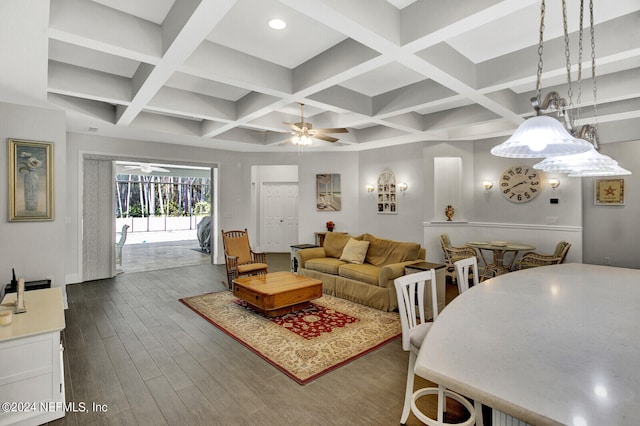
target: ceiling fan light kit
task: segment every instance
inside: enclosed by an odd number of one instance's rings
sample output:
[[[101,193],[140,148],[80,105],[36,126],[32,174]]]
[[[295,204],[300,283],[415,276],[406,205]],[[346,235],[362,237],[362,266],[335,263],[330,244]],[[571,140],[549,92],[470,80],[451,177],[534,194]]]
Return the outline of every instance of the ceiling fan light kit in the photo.
[[[294,123],[290,123],[282,122],[293,130],[291,140],[290,138],[291,143],[300,147],[309,146],[313,144],[312,138],[332,143],[338,141],[339,139],[326,135],[325,133],[348,133],[348,129],[344,128],[336,128],[314,129],[312,123],[305,122],[304,115],[304,104],[300,102],[301,114],[300,122]]]

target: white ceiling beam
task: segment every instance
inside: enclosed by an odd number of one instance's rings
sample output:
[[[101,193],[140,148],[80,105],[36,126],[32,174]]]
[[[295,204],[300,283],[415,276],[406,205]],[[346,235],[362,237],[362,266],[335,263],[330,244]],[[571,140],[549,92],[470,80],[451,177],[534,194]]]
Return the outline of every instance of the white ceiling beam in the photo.
[[[236,119],[235,106],[234,102],[224,100],[191,92],[166,87],[162,87],[156,94],[145,108],[185,116],[191,116],[203,119],[231,122]]]
[[[162,53],[160,26],[152,23],[101,5],[92,1],[76,0],[52,0],[49,33],[49,37],[61,41],[82,46],[139,61],[154,64],[158,62]]]
[[[114,75],[53,61],[50,61],[48,72],[48,92],[80,97],[115,104],[128,104],[131,99],[131,80],[126,78]]]
[[[170,46],[165,46],[162,60],[154,66],[135,94],[130,105],[126,108],[122,108],[118,110],[117,124],[126,126],[130,124],[150,100],[166,82],[171,76],[189,57],[205,39],[212,29],[224,16],[235,2],[231,0],[205,0],[195,1],[191,0],[186,2],[176,2],[170,11],[168,17],[164,20],[171,25],[184,21],[184,26],[167,30],[163,40],[172,42]]]

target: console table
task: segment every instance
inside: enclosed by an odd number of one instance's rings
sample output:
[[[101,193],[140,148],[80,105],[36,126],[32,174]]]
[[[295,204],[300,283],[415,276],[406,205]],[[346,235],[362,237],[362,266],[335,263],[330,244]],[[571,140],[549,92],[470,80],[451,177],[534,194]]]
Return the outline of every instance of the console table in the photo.
[[[0,412],[0,425],[16,424],[43,424],[64,416],[65,399],[62,348],[60,333],[65,327],[64,307],[61,287],[50,288],[24,292],[26,313],[13,314],[11,323],[0,327],[0,401],[11,404]],[[1,310],[14,309],[8,306],[16,300],[16,293],[6,294],[2,302]],[[29,409],[16,405],[30,403]]]

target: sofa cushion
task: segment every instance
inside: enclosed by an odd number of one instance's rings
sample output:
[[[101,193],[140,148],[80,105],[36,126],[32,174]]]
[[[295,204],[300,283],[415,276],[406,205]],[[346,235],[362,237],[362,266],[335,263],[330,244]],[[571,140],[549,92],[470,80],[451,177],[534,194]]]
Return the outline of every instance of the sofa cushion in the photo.
[[[366,263],[362,264],[352,264],[348,263],[339,267],[338,273],[342,277],[364,282],[373,285],[378,286],[379,274],[381,267]]]
[[[369,234],[365,234],[362,240],[371,242],[364,262],[379,266],[413,260],[417,259],[420,252],[420,244],[411,242],[403,242],[379,238]]]
[[[361,264],[363,263],[370,243],[367,241],[360,241],[350,238],[349,240],[343,249],[340,259],[348,263]]]
[[[351,237],[350,235],[343,233],[326,232],[323,245],[327,257],[340,258],[344,247],[347,243]]]
[[[307,260],[305,264],[305,268],[308,269],[329,274],[336,275],[338,274],[339,267],[347,263],[336,258],[328,257],[324,258],[320,258],[312,259]]]

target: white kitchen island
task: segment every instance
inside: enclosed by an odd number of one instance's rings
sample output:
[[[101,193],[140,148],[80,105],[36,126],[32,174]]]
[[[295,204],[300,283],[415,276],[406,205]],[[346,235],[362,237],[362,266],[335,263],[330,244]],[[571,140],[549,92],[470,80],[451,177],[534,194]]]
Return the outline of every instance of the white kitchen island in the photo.
[[[505,417],[512,424],[524,424],[514,419],[536,425],[559,424],[577,426],[623,425],[637,424],[640,418],[640,270],[580,264],[563,264],[518,271],[489,279],[459,296],[444,309],[427,335],[417,359],[415,370],[416,374],[493,408],[500,416],[494,416],[494,425]]]
[[[11,323],[0,327],[0,402],[2,406],[0,413],[0,425],[18,424],[23,425],[38,425],[64,416],[65,401],[62,348],[60,332],[65,328],[65,320],[61,288],[49,288],[24,292],[26,313],[13,314]],[[16,293],[5,295],[0,309],[10,309],[7,305],[15,301]]]

